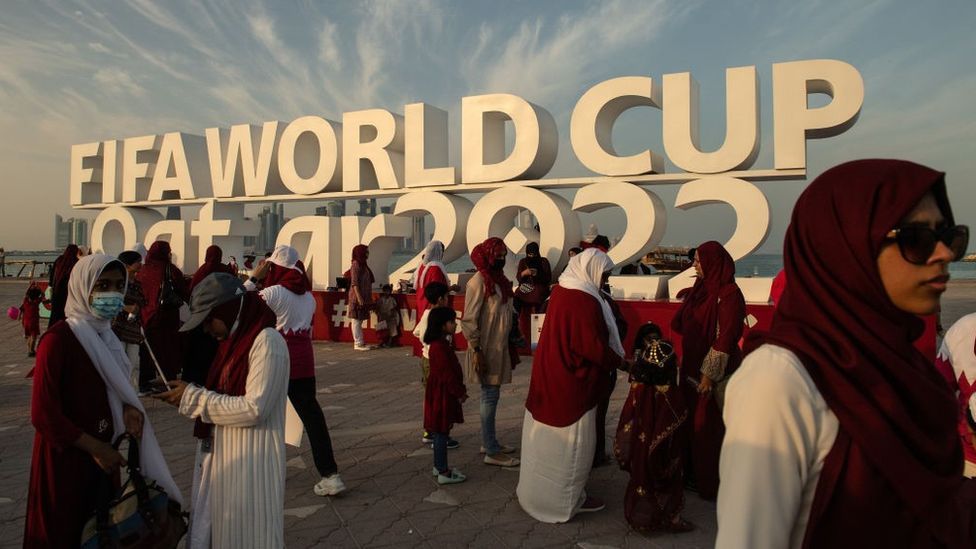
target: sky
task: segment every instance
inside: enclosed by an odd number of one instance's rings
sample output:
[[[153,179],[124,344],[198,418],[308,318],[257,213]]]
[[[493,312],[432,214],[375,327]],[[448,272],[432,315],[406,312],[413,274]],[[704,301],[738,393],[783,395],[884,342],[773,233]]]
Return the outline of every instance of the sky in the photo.
[[[514,93],[549,110],[555,118],[560,138],[558,159],[548,177],[577,177],[591,174],[576,159],[569,144],[569,118],[577,99],[594,84],[618,76],[652,76],[658,83],[663,74],[690,71],[700,85],[703,147],[717,149],[725,137],[725,68],[755,65],[760,77],[762,144],[754,169],[772,169],[772,63],[819,58],[840,59],[858,68],[865,82],[865,97],[859,121],[843,135],[808,142],[808,178],[844,161],[868,157],[904,158],[945,171],[958,223],[976,224],[976,110],[972,105],[975,92],[976,4],[970,0],[923,2],[904,0],[817,1],[564,0],[515,2],[413,1],[344,2],[221,0],[202,2],[4,0],[0,31],[0,246],[8,249],[50,249],[53,245],[53,215],[94,216],[70,209],[68,195],[69,150],[72,144],[177,131],[203,135],[205,128],[316,115],[340,121],[342,112],[379,107],[401,113],[405,104],[422,101],[449,111],[452,164],[458,165],[461,97],[489,93]],[[680,211],[672,207],[678,186],[654,187],[668,207],[666,244],[691,245],[710,239],[726,240],[736,226],[732,209],[720,204]],[[622,114],[612,136],[619,154],[631,154],[649,148],[663,153],[660,111],[640,107]],[[762,252],[778,253],[794,202],[809,180],[758,183],[771,204],[772,229]],[[626,230],[618,209],[582,217],[613,237]],[[286,206],[289,217],[310,213],[315,204]]]

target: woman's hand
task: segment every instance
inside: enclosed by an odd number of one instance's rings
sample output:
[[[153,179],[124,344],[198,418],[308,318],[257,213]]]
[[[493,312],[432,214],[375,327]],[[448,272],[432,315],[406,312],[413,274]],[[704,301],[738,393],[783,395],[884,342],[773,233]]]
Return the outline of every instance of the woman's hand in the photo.
[[[174,406],[179,406],[186,388],[188,384],[181,380],[168,381],[167,385],[171,388],[170,390],[153,396],[155,398]]]
[[[90,454],[98,466],[106,473],[113,473],[121,467],[127,464],[125,458],[114,448],[110,444],[100,441],[96,441],[91,449]]]
[[[698,386],[698,392],[703,395],[708,395],[712,392],[713,386],[713,380],[702,374],[700,382]]]
[[[136,408],[130,405],[126,404],[123,407],[123,419],[126,432],[132,435],[137,439],[141,439],[144,425],[144,414]]]
[[[474,351],[473,360],[475,373],[480,377],[484,374],[486,369],[485,358],[483,352],[478,350]]]
[[[527,268],[520,272],[520,277],[527,277],[533,275],[533,269]]]

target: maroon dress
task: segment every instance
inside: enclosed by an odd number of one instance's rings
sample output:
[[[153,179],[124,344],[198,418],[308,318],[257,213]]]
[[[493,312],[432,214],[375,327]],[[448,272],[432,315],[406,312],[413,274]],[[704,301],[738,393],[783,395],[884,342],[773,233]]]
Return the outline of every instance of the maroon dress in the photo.
[[[424,427],[426,431],[447,434],[455,424],[463,423],[463,412],[460,399],[467,394],[459,361],[453,349],[444,338],[431,343],[429,349],[430,371],[425,390]]]
[[[24,547],[78,547],[83,526],[94,511],[96,488],[105,475],[89,454],[72,445],[84,433],[110,444],[114,429],[105,385],[94,365],[66,322],[59,322],[50,328],[40,341],[33,377],[31,418],[36,431],[33,447],[24,538]]]
[[[168,276],[174,290],[187,303],[190,296],[188,285],[182,272],[170,262],[170,247],[168,242],[158,240],[151,247],[146,257],[146,262],[136,276],[141,285],[146,302],[140,313],[146,340],[168,379],[174,379],[181,370],[183,356],[182,339],[179,334],[180,322],[179,308],[160,305],[160,295],[164,281]],[[140,364],[152,365],[152,357],[141,349]],[[154,372],[154,368],[149,369]]]
[[[728,354],[724,377],[725,381],[736,370],[742,359],[739,341],[742,337],[745,314],[744,298],[734,279],[734,262],[726,250],[718,242],[708,241],[697,248],[697,255],[702,266],[704,278],[700,278],[686,295],[682,306],[672,320],[672,329],[682,335],[681,382],[691,415],[693,429],[689,469],[694,475],[700,497],[713,501],[717,496],[719,481],[719,457],[725,430],[722,414],[715,399],[715,390],[706,395],[699,395],[696,385],[702,376],[702,364],[711,349]]]
[[[633,528],[643,531],[667,530],[679,517],[684,507],[683,478],[683,455],[688,443],[689,426],[687,422],[688,414],[685,398],[680,386],[676,386],[678,374],[677,361],[673,354],[662,365],[647,360],[648,350],[641,348],[635,352],[636,362],[630,380],[631,388],[621,412],[614,445],[614,454],[621,468],[631,474],[625,493],[624,506],[625,518]],[[638,368],[648,373],[653,369],[653,375],[637,376]]]

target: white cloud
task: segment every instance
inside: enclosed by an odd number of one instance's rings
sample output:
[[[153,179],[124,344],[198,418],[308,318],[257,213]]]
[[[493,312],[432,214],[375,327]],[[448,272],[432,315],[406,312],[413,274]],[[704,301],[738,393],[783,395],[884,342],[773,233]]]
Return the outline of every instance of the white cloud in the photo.
[[[105,90],[111,93],[125,93],[140,97],[146,94],[146,90],[136,82],[129,73],[117,68],[104,68],[98,70],[93,77],[95,81],[103,85]]]

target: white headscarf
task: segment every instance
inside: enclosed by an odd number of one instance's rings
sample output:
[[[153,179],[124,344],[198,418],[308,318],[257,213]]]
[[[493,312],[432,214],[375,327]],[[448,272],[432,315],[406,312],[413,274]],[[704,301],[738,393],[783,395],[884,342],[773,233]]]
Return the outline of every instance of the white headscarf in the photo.
[[[603,274],[614,267],[613,261],[603,252],[596,248],[589,248],[571,258],[565,270],[559,278],[559,285],[564,288],[582,291],[592,296],[600,303],[609,334],[609,343],[612,350],[622,357],[626,354],[623,347],[613,312],[609,305],[601,295],[601,285]]]
[[[298,270],[297,263],[300,260],[299,255],[296,249],[287,245],[277,245],[268,260],[272,263],[285,268]]]
[[[88,355],[106,386],[108,399],[112,413],[114,428],[113,439],[124,433],[123,404],[127,404],[136,408],[145,415],[145,409],[130,381],[131,366],[120,342],[112,330],[110,320],[104,320],[94,315],[89,302],[89,297],[99,276],[109,264],[118,260],[108,255],[96,254],[82,257],[74,267],[69,278],[67,303],[65,307],[66,321]],[[183,504],[183,498],[168,468],[148,417],[145,416],[142,437],[139,446],[142,472],[149,479],[156,481],[172,499]]]
[[[418,279],[422,271],[426,272],[427,267],[434,266],[439,267],[446,276],[446,268],[443,262],[444,246],[442,242],[438,240],[432,240],[426,246],[423,253],[423,259],[418,267],[414,272],[414,279],[413,284],[415,288],[422,284],[423,280]]]

